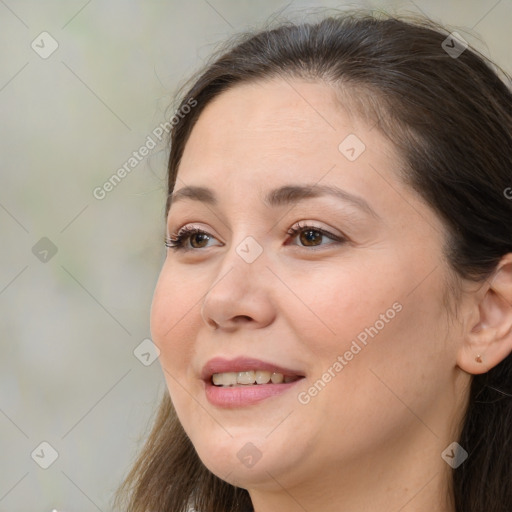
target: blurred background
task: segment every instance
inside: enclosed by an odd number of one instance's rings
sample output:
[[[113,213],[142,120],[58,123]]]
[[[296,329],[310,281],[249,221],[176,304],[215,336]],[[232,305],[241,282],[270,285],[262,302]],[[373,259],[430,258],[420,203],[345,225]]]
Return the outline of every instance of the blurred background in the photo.
[[[163,246],[166,160],[168,153],[160,126],[172,117],[176,89],[203,64],[215,47],[233,33],[260,27],[276,17],[299,20],[324,8],[375,8],[394,13],[423,13],[458,33],[510,73],[512,69],[511,36],[512,0],[433,0],[341,2],[337,1],[241,0],[70,0],[64,1],[0,0],[0,147],[2,160],[0,170],[0,427],[0,512],[79,512],[112,510],[112,496],[146,435],[153,412],[166,388],[148,332],[152,294],[165,253]]]

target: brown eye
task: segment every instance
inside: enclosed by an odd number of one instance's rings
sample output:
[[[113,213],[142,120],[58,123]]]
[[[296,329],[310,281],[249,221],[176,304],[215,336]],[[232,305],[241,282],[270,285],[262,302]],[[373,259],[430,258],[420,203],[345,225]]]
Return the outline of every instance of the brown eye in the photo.
[[[321,243],[323,235],[319,230],[308,229],[300,232],[299,238],[302,244],[306,246],[315,246]]]
[[[299,225],[292,227],[287,233],[293,238],[297,238],[300,242],[300,246],[305,247],[320,247],[324,245],[332,245],[332,243],[342,243],[347,242],[346,238],[335,235],[323,229],[313,226],[303,225]],[[334,242],[326,244],[322,244],[323,237],[329,239]]]
[[[202,232],[197,232],[190,235],[189,236],[190,244],[192,248],[201,248],[205,247],[210,238],[206,233]],[[196,241],[198,245],[195,245],[194,241]],[[206,244],[203,243],[206,242]]]
[[[181,229],[178,233],[166,238],[165,245],[170,248],[177,250],[181,250],[188,251],[196,249],[202,249],[208,247],[208,243],[214,238],[206,232],[197,228],[190,227],[186,227]]]

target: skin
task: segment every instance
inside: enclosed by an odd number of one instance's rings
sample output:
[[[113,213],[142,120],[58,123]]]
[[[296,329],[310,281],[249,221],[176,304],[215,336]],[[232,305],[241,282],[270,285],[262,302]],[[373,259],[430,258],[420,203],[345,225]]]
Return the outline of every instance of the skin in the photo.
[[[445,232],[439,217],[397,175],[401,161],[390,142],[377,129],[345,110],[331,87],[321,82],[275,80],[239,85],[221,94],[203,110],[187,143],[179,169],[175,191],[191,184],[211,188],[219,198],[216,206],[187,198],[172,205],[168,216],[168,234],[175,233],[184,226],[198,227],[211,235],[207,243],[195,237],[185,241],[188,251],[169,250],[154,295],[151,318],[152,337],[161,351],[160,359],[168,388],[180,420],[205,466],[222,479],[249,490],[256,512],[294,511],[454,511],[448,482],[451,469],[440,455],[457,438],[466,403],[471,376],[498,363],[510,350],[493,351],[481,339],[492,318],[495,325],[503,320],[498,313],[491,317],[481,303],[485,299],[496,310],[489,286],[469,286],[459,304],[460,319],[455,322],[446,306],[450,270],[441,250]],[[205,362],[214,357],[249,356],[299,370],[306,377],[286,393],[247,407],[224,409],[211,405],[206,399],[200,373]],[[267,192],[284,184],[334,185],[367,201],[375,215],[337,198],[325,196],[271,208],[262,201]],[[350,361],[305,405],[298,400],[348,350],[356,337],[396,304],[402,307]],[[309,243],[305,236],[286,234],[299,221],[347,238],[341,243],[324,236]],[[355,161],[349,161],[337,147],[350,134],[355,134],[367,147]],[[261,245],[262,255],[249,264],[235,250],[248,235]],[[261,457],[251,468],[244,465],[236,454],[248,443],[253,443]],[[483,364],[474,363],[475,350],[485,355]],[[505,280],[510,279],[509,261]]]

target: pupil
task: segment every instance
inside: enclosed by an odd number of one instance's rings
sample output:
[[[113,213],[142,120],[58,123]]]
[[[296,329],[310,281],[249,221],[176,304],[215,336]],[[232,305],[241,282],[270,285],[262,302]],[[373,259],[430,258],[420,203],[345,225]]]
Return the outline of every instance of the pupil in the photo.
[[[302,243],[307,242],[303,245],[306,245],[310,242],[314,242],[318,240],[322,236],[319,231],[311,230],[307,230],[302,233],[301,237],[301,241]]]
[[[209,237],[206,234],[202,233],[195,233],[191,238],[191,243],[194,248],[195,246],[194,242],[193,244],[194,239],[200,238],[199,239],[203,238],[202,242],[203,241],[207,241]],[[199,240],[199,245],[201,244],[201,240]]]

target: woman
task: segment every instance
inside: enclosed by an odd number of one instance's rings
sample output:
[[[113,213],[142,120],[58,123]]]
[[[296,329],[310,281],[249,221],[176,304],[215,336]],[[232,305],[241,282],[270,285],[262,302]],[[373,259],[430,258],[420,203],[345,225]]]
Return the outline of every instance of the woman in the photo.
[[[503,512],[512,510],[512,227],[512,108],[512,93],[487,63],[460,38],[425,20],[412,21],[355,13],[304,25],[284,24],[273,30],[242,36],[207,67],[184,94],[180,110],[190,105],[171,131],[167,215],[167,254],[152,304],[151,327],[170,394],[164,398],[154,428],[123,489],[128,496],[126,510],[139,512],[218,511],[372,511]]]

